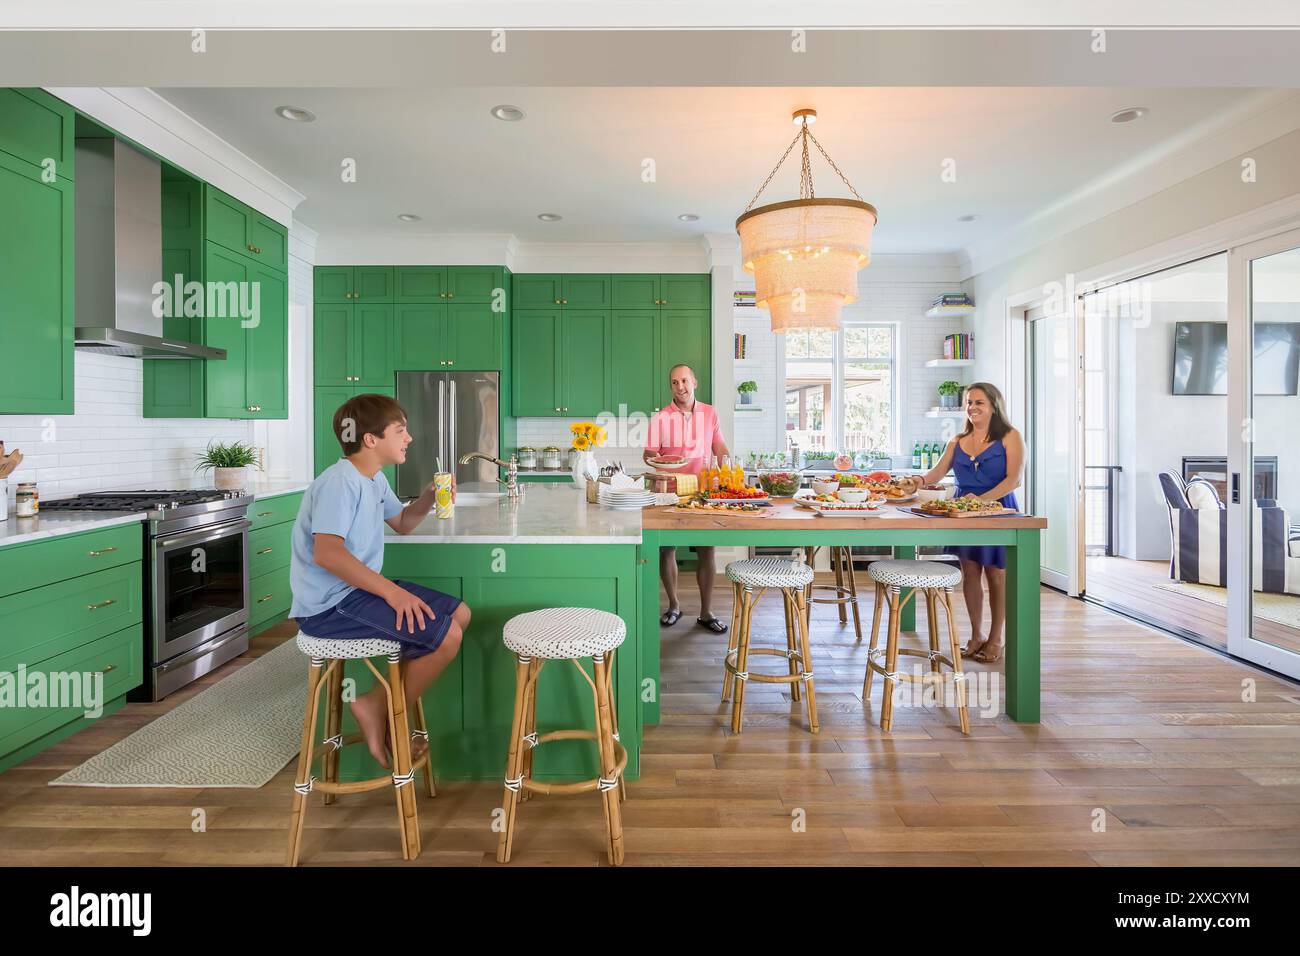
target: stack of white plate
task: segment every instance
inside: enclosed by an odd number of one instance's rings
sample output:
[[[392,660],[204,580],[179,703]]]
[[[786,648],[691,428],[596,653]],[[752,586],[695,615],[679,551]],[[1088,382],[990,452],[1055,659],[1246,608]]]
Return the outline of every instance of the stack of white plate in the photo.
[[[602,487],[599,498],[601,504],[614,510],[639,510],[656,503],[656,494],[645,489],[621,489],[613,490]]]

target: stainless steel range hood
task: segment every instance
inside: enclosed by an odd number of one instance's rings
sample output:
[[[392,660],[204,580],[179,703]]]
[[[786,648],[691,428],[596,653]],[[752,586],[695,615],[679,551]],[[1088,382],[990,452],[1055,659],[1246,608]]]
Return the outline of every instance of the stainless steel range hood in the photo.
[[[76,144],[77,187],[75,191],[76,309],[75,345],[79,349],[147,359],[226,359],[226,351],[163,336],[163,319],[153,314],[154,286],[162,277],[161,172],[159,161],[114,138],[77,139]]]

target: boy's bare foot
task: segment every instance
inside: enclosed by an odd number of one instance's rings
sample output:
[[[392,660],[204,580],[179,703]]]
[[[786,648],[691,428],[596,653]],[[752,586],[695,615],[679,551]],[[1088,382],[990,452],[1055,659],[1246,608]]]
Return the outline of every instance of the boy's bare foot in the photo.
[[[386,745],[387,728],[386,709],[379,696],[367,693],[356,698],[349,706],[373,758],[387,770],[390,766],[390,760]]]
[[[423,754],[428,751],[428,741],[419,735],[411,738],[411,755],[412,763],[418,761]]]

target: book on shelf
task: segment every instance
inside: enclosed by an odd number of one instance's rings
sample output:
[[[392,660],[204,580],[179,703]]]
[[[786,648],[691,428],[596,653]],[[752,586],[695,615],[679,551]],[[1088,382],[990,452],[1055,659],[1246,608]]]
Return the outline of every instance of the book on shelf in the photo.
[[[742,333],[734,333],[734,358],[739,360],[746,359],[746,344],[747,336]]]
[[[932,307],[939,308],[949,307],[956,308],[965,308],[975,305],[966,292],[955,292],[953,293],[944,293],[934,299],[932,303]]]
[[[972,337],[970,333],[954,333],[945,337],[943,348],[943,358],[947,360],[962,359],[970,359],[972,355]]]
[[[734,305],[742,307],[752,307],[756,306],[756,291],[752,290],[746,291],[734,291],[733,297]]]

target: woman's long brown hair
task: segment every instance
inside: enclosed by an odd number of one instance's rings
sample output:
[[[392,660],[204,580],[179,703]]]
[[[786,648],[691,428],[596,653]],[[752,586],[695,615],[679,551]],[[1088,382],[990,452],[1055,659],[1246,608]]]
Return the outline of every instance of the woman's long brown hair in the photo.
[[[984,394],[990,406],[990,420],[988,430],[988,441],[999,441],[1014,428],[1006,417],[1004,399],[999,389],[990,383],[977,382],[966,386],[963,392],[963,408],[966,394],[973,390],[979,390]],[[958,437],[964,437],[972,433],[972,423],[967,417],[965,427]]]

